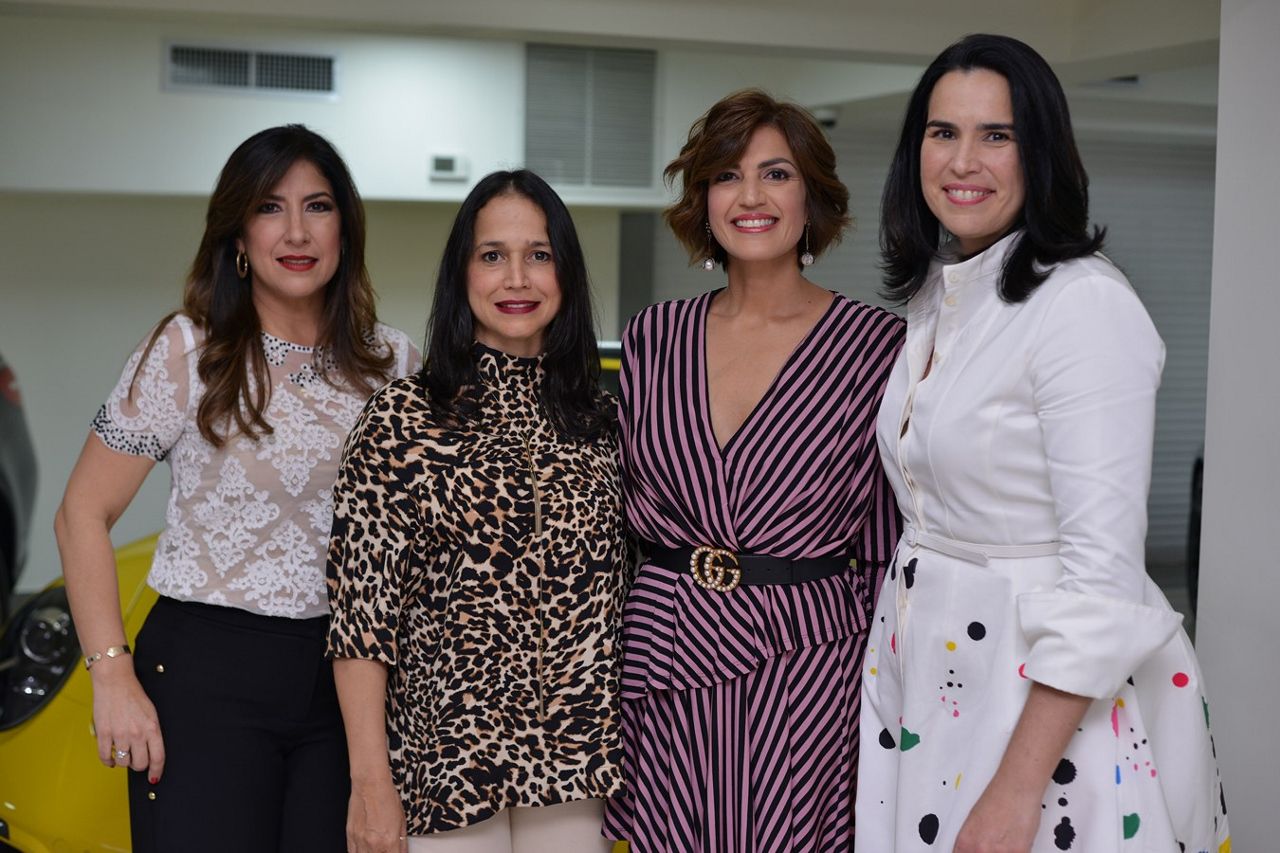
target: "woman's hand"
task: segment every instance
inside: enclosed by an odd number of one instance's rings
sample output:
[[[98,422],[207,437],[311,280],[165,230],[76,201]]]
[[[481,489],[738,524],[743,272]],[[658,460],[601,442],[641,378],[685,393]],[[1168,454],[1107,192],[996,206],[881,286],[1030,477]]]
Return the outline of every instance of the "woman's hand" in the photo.
[[[133,670],[131,655],[113,659],[102,659],[93,667],[93,716],[100,760],[108,767],[127,766],[138,771],[145,771],[152,784],[159,782],[165,764],[165,751],[157,714],[153,704],[146,695]]]
[[[1041,802],[1053,772],[1093,700],[1087,697],[1067,693],[1033,681],[1026,703],[997,771],[963,824],[953,849],[955,853],[1027,853],[1033,844],[1042,816]]]
[[[346,827],[348,853],[407,853],[406,824],[405,815],[399,794],[389,774],[375,780],[361,781],[353,780]]]
[[[129,504],[155,462],[148,458],[131,456],[108,449],[96,435],[90,434],[69,480],[63,500],[55,516],[55,532],[63,566],[67,595],[80,645],[90,655],[128,643],[120,609],[120,596],[110,529]],[[135,676],[132,654],[99,658],[90,671],[93,688],[93,723],[100,761],[109,767],[124,766],[147,772],[150,781],[158,781],[163,770],[165,754],[156,712]]]
[[[985,790],[969,814],[956,839],[953,853],[1027,853],[1031,850],[1040,822],[1042,809],[1039,799],[1033,792],[1009,790],[996,777]]]
[[[333,661],[335,682],[347,737],[352,783],[347,822],[348,853],[408,853],[405,813],[390,768],[386,731],[385,700],[387,689],[387,667],[380,662],[338,656]]]

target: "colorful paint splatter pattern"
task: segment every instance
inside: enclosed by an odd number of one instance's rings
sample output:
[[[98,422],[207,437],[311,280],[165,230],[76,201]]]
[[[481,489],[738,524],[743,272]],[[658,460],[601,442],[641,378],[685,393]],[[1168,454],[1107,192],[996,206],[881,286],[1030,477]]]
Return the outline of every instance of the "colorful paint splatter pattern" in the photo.
[[[910,625],[905,643],[894,604],[896,571],[891,571],[869,642],[864,679],[869,696],[877,696],[876,704],[864,704],[864,725],[885,706],[885,696],[920,695],[919,684],[901,684],[902,656],[924,658],[931,669],[929,688],[937,705],[901,704],[902,716],[874,731],[879,750],[865,750],[861,770],[864,790],[878,778],[899,779],[895,791],[889,787],[870,796],[895,804],[900,829],[894,847],[867,847],[868,822],[859,821],[859,850],[947,850],[969,809],[994,770],[991,744],[1005,742],[1017,716],[989,716],[991,696],[1024,696],[1031,683],[1025,672],[1026,653],[1012,618],[964,618],[951,627]],[[1042,803],[1043,815],[1035,853],[1126,851],[1107,845],[1116,837],[1144,845],[1132,849],[1167,849],[1200,853],[1222,853],[1230,849],[1229,838],[1214,838],[1212,845],[1182,832],[1218,835],[1226,833],[1225,804],[1219,779],[1214,803],[1199,803],[1191,822],[1182,808],[1175,815],[1166,803],[1166,764],[1173,763],[1173,787],[1214,767],[1208,708],[1190,652],[1174,642],[1141,668],[1111,701],[1097,700],[1053,774]],[[1155,750],[1149,725],[1140,712],[1143,697],[1158,693],[1166,711],[1155,725],[1165,749]],[[911,595],[925,594],[930,588],[925,562],[913,557]],[[929,767],[933,784],[921,787],[905,782],[919,767]],[[893,760],[878,763],[876,752]],[[905,589],[905,572],[895,592]],[[860,800],[859,814],[869,810]]]

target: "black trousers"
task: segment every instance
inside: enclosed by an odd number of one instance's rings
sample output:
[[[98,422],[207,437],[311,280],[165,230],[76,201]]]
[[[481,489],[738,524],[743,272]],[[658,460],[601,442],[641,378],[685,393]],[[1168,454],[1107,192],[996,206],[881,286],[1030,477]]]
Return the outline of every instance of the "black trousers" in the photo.
[[[128,771],[133,853],[344,853],[349,784],[346,745],[330,662],[324,656],[328,617],[304,620],[257,615],[236,608],[181,602],[162,597],[148,616],[136,642],[135,665],[141,684],[156,707],[166,750],[166,765],[159,783],[151,785],[144,772]]]

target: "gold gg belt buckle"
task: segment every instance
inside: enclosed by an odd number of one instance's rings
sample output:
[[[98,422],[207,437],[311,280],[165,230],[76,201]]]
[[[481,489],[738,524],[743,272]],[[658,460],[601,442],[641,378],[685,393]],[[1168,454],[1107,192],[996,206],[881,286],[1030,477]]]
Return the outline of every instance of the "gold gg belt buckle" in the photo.
[[[737,555],[733,552],[725,549],[708,546],[700,546],[693,551],[690,558],[690,570],[696,584],[706,589],[722,592],[730,592],[738,586],[741,578],[741,572]]]

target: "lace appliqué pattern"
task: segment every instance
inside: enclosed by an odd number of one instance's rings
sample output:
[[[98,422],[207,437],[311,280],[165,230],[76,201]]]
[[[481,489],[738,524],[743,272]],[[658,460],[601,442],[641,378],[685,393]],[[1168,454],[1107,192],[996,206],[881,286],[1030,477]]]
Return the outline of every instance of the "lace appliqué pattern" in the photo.
[[[364,404],[352,395],[341,392],[318,375],[311,364],[307,363],[288,377],[292,382],[302,389],[317,411],[331,418],[345,432],[349,432],[354,426]]]
[[[322,463],[333,463],[336,477],[335,454],[345,437],[337,434],[337,425],[292,391],[289,383],[280,382],[273,388],[271,400],[266,412],[266,418],[275,431],[255,442],[244,438],[236,440],[236,447],[244,452],[257,447],[256,459],[268,462],[278,472],[281,483],[288,494],[296,498],[302,493],[309,483],[313,470]]]
[[[259,559],[251,561],[228,585],[229,589],[245,591],[245,600],[257,603],[263,611],[282,616],[298,616],[327,600],[321,557],[324,552],[317,549],[314,538],[291,520],[279,526],[268,540],[253,551]]]
[[[217,484],[193,510],[193,519],[206,531],[203,536],[209,556],[219,574],[223,577],[245,559],[246,550],[257,542],[257,532],[279,516],[279,505],[269,500],[269,491],[255,489],[247,478],[244,466],[237,457],[227,457],[220,470]]]
[[[301,510],[309,517],[312,530],[322,534],[327,539],[332,529],[332,520],[334,508],[334,497],[332,488],[316,490],[315,499],[301,503]]]
[[[130,358],[117,385],[91,426],[111,450],[169,462],[173,477],[164,528],[147,582],[161,594],[180,599],[240,608],[269,615],[306,618],[328,613],[324,566],[333,511],[332,485],[336,476],[339,452],[364,403],[364,396],[326,382],[313,366],[314,349],[262,334],[272,394],[264,417],[274,430],[257,441],[234,435],[220,448],[213,447],[200,434],[195,422],[197,403],[204,391],[196,370],[203,335],[186,316],[178,315],[164,328],[143,364],[144,341]],[[418,366],[418,353],[404,333],[379,324],[374,339],[396,355],[397,376]]]
[[[193,499],[204,481],[204,471],[211,466],[215,449],[197,432],[193,434],[184,433],[170,452],[169,459],[173,480],[172,488],[185,502]]]
[[[190,598],[208,583],[209,575],[199,564],[200,549],[191,529],[185,524],[170,524],[160,538],[148,579],[149,584],[158,590],[179,598]]]

